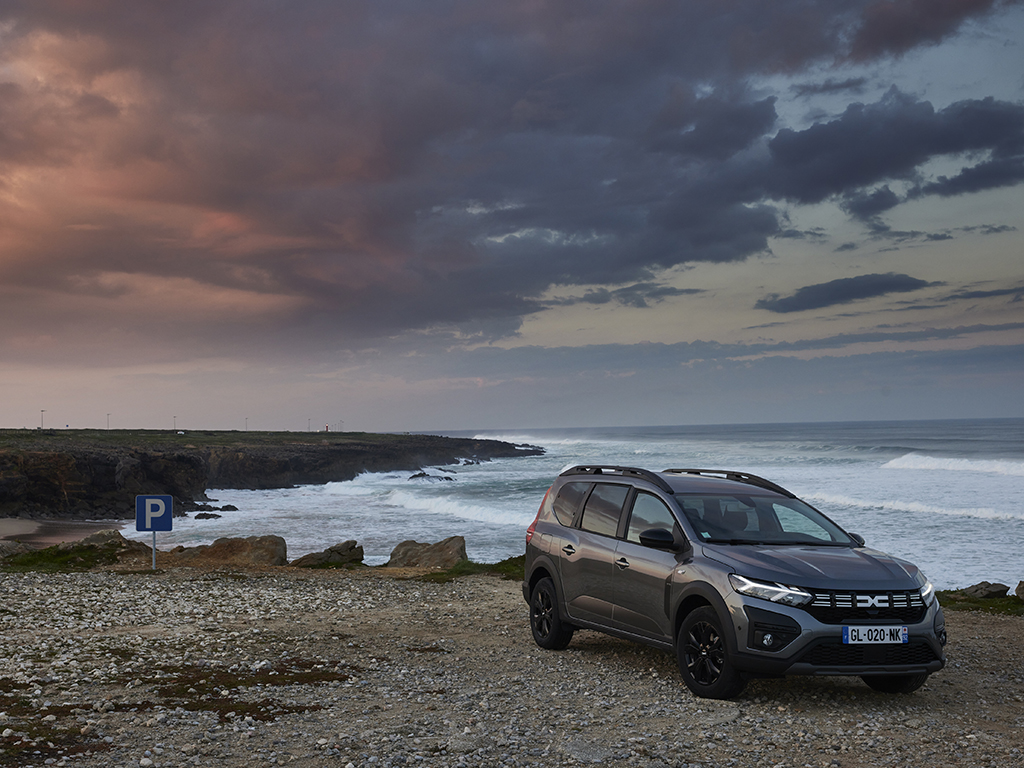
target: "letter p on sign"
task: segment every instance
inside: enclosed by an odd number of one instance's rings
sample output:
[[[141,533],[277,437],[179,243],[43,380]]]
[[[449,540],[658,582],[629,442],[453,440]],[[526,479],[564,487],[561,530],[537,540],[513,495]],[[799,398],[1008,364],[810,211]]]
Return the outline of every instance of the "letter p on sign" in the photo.
[[[136,499],[136,531],[172,531],[173,497],[169,495],[138,495]]]

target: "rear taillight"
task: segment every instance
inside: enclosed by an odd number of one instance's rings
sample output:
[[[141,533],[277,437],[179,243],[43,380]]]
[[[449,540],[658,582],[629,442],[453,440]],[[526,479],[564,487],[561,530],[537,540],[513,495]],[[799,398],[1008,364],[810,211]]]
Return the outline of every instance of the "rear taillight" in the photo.
[[[529,544],[534,534],[537,522],[539,518],[551,489],[549,488],[544,497],[533,522],[528,527],[526,531],[526,543]]]

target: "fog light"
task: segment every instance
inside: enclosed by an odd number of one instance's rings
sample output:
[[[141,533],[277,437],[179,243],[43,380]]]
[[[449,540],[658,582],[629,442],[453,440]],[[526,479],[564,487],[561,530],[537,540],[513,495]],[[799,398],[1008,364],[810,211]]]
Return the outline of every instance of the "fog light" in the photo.
[[[940,630],[938,637],[941,646],[945,646],[947,642],[947,634],[944,628]]]
[[[770,633],[765,633],[762,639],[762,645],[767,648],[770,648],[773,642],[773,635]]]

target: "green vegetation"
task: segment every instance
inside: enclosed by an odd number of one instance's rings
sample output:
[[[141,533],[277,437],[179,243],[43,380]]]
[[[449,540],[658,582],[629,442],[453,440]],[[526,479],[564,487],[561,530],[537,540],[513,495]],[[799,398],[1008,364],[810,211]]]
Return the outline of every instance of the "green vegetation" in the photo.
[[[12,555],[0,561],[0,571],[13,573],[34,571],[51,573],[84,571],[98,567],[116,564],[123,548],[114,543],[102,546],[94,545],[56,545],[44,549]]]
[[[506,580],[520,580],[524,579],[525,561],[525,555],[520,555],[493,564],[485,563],[476,563],[469,560],[464,560],[447,570],[435,572],[416,577],[418,580],[435,583],[446,583],[463,576],[478,574],[492,574],[497,575]]]
[[[943,609],[949,611],[979,611],[987,613],[1005,615],[1024,616],[1024,601],[1014,595],[1000,598],[975,598],[964,595],[962,591],[956,590],[938,591],[936,594]]]

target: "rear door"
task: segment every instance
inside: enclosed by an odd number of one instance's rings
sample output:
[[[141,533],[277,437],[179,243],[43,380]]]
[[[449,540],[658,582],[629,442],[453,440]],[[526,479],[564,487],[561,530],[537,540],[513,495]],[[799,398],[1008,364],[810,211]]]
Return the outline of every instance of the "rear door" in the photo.
[[[616,536],[622,512],[631,490],[629,484],[596,483],[585,502],[578,525],[578,544],[569,552],[564,550],[561,559],[562,583],[569,616],[575,619],[608,625],[612,623],[613,595],[615,588],[615,568],[613,564],[617,542]]]

